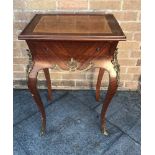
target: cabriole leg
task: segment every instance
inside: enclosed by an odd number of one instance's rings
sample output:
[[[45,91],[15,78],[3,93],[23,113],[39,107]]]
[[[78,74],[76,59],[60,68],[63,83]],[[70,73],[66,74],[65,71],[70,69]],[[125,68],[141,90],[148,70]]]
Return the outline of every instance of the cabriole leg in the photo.
[[[105,99],[103,103],[101,114],[101,130],[104,135],[108,135],[108,134],[106,130],[106,123],[105,118],[106,112],[110,103],[110,102],[112,98],[116,92],[118,84],[117,83],[117,77],[110,74],[109,75],[109,79],[110,77],[109,84],[109,85],[107,93]]]
[[[106,130],[106,123],[105,118],[106,112],[110,103],[111,100],[116,92],[118,86],[119,80],[119,75],[120,71],[119,66],[117,59],[117,49],[114,54],[114,57],[112,61],[108,63],[110,64],[107,65],[107,68],[104,68],[108,71],[109,75],[109,84],[107,93],[105,99],[103,103],[101,114],[101,130],[104,135],[108,135],[108,134]]]
[[[33,66],[33,67],[28,76],[28,87],[38,107],[40,112],[41,112],[41,119],[42,123],[41,128],[41,133],[39,134],[43,135],[45,133],[46,125],[46,117],[45,110],[43,104],[41,100],[41,98],[37,89],[37,78],[38,70],[36,66]]]

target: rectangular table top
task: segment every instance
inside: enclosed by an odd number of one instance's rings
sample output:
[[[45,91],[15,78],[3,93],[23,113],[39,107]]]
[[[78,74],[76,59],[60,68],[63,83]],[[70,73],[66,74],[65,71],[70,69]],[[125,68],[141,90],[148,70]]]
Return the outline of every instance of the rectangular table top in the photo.
[[[36,39],[55,40],[125,40],[126,38],[122,30],[114,16],[111,14],[36,14],[30,22],[21,33],[19,36],[19,39],[29,40],[30,39]]]

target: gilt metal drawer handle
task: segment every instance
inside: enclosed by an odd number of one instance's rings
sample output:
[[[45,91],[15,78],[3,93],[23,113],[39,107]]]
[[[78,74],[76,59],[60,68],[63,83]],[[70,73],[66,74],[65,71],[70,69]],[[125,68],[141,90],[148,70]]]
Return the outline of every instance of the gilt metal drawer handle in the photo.
[[[99,46],[97,49],[96,47],[96,51],[99,52],[100,50]]]

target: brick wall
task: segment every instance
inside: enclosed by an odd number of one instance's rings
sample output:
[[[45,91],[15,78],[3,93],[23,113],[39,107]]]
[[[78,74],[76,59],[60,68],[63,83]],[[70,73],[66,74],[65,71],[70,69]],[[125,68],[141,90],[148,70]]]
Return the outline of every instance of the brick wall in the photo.
[[[118,60],[121,66],[120,82],[119,89],[129,89],[134,90],[138,88],[139,81],[140,77],[140,59],[141,55],[140,48],[140,37],[141,33],[140,26],[140,0],[14,0],[14,87],[22,88],[26,86],[25,79],[26,81],[26,65],[28,62],[28,58],[26,50],[28,48],[25,42],[18,40],[18,35],[25,26],[31,19],[36,13],[40,13],[65,12],[94,12],[113,13],[119,22],[123,30],[127,37],[127,42],[120,42],[118,46],[119,49]],[[51,71],[51,77],[53,88],[66,89],[87,89],[92,88],[95,86],[98,73],[98,69],[94,69],[83,73],[73,73],[71,74],[61,73],[57,71]],[[107,87],[108,81],[108,77],[106,73],[102,86],[103,89]],[[40,71],[39,76],[40,81],[44,81],[44,75]],[[44,87],[44,82],[40,82],[39,85],[40,87]]]

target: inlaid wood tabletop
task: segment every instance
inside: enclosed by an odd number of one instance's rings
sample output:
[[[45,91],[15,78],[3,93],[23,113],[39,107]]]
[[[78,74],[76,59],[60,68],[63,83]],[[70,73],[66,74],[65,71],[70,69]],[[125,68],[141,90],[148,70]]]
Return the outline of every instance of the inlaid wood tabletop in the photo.
[[[121,40],[125,40],[125,36],[120,27],[114,16],[111,14],[88,14],[90,15],[84,14],[61,14],[57,15],[45,14],[37,14],[27,26],[24,30],[19,36],[19,39],[48,39],[46,38],[53,40],[57,39],[60,40],[87,40],[85,39],[94,40]]]

